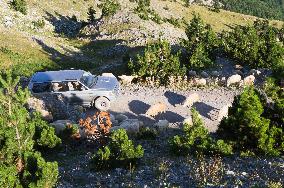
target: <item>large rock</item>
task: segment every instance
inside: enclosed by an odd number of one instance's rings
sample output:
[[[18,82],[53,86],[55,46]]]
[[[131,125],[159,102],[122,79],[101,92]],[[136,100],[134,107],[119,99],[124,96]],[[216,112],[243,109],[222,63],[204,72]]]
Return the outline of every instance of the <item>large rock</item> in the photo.
[[[233,84],[238,84],[242,79],[240,75],[236,74],[231,76],[227,79],[227,87],[228,87]]]
[[[253,75],[251,75],[244,78],[244,85],[254,85],[255,80],[255,76]]]
[[[65,129],[67,125],[69,125],[73,124],[72,121],[68,120],[58,120],[56,121],[51,123],[50,125],[52,125],[55,129],[56,134],[58,134]]]
[[[199,101],[200,99],[199,94],[197,93],[193,93],[191,94],[186,98],[182,104],[184,107],[191,107],[194,103]]]
[[[40,99],[34,97],[30,97],[27,102],[28,109],[31,111],[35,111],[40,113],[43,118],[44,119],[48,121],[52,121],[53,119],[53,117],[51,113],[46,109],[44,101]]]
[[[119,114],[115,116],[115,118],[119,123],[124,121],[125,120],[129,119],[128,118],[126,115],[122,114]]]
[[[140,128],[142,125],[142,123],[137,119],[129,119],[125,120],[119,125],[121,126],[116,126],[120,128],[113,128],[116,129],[122,128],[124,129],[128,132],[126,133],[133,134],[137,134],[139,132]]]
[[[163,131],[167,129],[168,127],[169,129],[169,122],[166,120],[159,120],[155,125],[154,123],[154,127],[159,131]]]
[[[188,74],[188,76],[192,77],[196,77],[197,75],[196,71],[189,71]]]
[[[146,115],[148,116],[152,116],[152,117],[156,116],[160,113],[165,113],[166,111],[167,106],[163,103],[162,102],[158,102],[158,103],[153,105],[147,110]]]
[[[209,76],[207,72],[203,71],[202,70],[201,75],[203,78],[208,78]]]

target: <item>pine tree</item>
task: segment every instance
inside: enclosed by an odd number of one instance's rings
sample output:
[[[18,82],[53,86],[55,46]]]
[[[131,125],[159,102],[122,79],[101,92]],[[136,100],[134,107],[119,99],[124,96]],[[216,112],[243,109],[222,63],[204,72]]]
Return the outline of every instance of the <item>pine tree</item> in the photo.
[[[10,72],[8,72],[6,78],[0,77],[0,84],[1,88],[0,95],[0,187],[47,187],[52,187],[56,182],[58,174],[57,163],[55,162],[45,162],[40,153],[35,150],[35,146],[38,145],[53,147],[59,143],[60,139],[55,136],[54,129],[48,129],[41,124],[38,119],[36,120],[31,116],[24,106],[29,96],[28,89],[22,90],[18,85],[19,78],[13,79]],[[34,136],[37,131],[43,132],[47,132],[43,134],[39,134],[38,140],[34,140]],[[53,138],[53,140],[46,140],[46,138]],[[36,129],[41,126],[40,130]]]

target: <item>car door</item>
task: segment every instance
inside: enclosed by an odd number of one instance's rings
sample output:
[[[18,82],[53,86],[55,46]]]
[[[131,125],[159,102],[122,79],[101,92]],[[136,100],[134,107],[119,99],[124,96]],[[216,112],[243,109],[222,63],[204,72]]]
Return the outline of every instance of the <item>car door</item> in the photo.
[[[93,99],[93,95],[92,91],[79,82],[75,81],[70,81],[72,82],[68,82],[67,84],[69,88],[69,89],[67,92],[70,103],[81,105],[88,106],[90,105]]]

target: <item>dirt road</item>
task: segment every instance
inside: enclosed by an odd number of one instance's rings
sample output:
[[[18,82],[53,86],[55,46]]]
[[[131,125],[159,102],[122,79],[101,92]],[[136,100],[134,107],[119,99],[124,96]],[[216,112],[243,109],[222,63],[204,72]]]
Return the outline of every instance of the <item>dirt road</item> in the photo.
[[[181,106],[181,104],[186,98],[189,94],[194,93],[198,93],[200,97],[200,101],[195,103],[192,107],[195,107],[201,115],[205,123],[205,126],[211,131],[215,131],[219,122],[217,120],[217,116],[219,109],[228,104],[232,103],[235,95],[240,91],[227,88],[208,88],[200,89],[196,88],[191,90],[185,91],[175,91],[164,88],[151,88],[134,86],[132,87],[122,87],[121,92],[116,102],[112,103],[110,111],[113,115],[120,114],[124,114],[131,118],[136,118],[144,122],[145,125],[150,126],[159,120],[165,119],[169,121],[171,127],[175,127],[179,126],[184,119],[190,115],[190,108]],[[155,117],[155,119],[147,117],[145,114],[149,107],[158,102],[162,102],[168,106],[166,112]]]

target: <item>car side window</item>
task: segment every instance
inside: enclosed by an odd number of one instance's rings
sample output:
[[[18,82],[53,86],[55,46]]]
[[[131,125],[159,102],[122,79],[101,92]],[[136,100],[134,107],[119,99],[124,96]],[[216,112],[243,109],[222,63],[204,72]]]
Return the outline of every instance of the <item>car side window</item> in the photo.
[[[66,82],[57,82],[59,83],[54,82],[56,83],[52,83],[51,88],[53,89],[50,89],[54,92],[64,92],[69,91],[68,83]]]
[[[80,83],[76,81],[72,81],[74,82],[68,82],[69,91],[83,91],[87,89]]]
[[[36,93],[50,92],[51,88],[51,83],[44,82],[46,83],[34,83],[32,89],[33,92]]]

